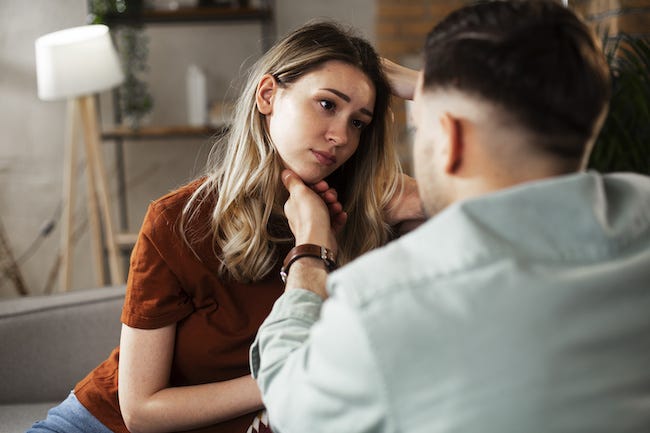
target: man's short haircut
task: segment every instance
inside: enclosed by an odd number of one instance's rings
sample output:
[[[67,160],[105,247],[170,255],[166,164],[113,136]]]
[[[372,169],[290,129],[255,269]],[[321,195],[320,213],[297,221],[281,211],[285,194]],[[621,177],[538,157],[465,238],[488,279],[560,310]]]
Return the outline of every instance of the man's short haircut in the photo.
[[[515,118],[520,124],[540,139],[535,141],[544,151],[556,156],[573,160],[582,158],[589,139],[593,136],[602,112],[606,109],[610,95],[609,69],[599,43],[593,32],[572,11],[553,1],[501,1],[480,3],[457,10],[442,21],[428,34],[424,52],[424,76],[423,87],[425,91],[455,89],[498,105]]]

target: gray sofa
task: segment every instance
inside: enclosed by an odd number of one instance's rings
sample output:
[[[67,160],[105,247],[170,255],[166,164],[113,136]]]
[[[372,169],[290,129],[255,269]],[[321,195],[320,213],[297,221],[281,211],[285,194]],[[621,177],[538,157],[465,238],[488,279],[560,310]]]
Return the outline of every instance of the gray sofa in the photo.
[[[104,359],[119,342],[120,325],[120,314],[124,298],[124,286],[75,291],[67,293],[5,300],[0,301],[0,433],[23,433],[33,422],[44,418],[48,409],[65,399],[75,384]]]

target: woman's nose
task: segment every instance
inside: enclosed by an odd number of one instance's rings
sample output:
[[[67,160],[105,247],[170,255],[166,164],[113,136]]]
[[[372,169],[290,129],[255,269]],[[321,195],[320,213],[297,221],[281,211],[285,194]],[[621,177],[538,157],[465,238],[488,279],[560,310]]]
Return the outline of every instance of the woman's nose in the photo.
[[[327,140],[337,146],[341,146],[347,144],[348,140],[348,133],[347,122],[339,119],[334,119],[330,124],[327,133]]]

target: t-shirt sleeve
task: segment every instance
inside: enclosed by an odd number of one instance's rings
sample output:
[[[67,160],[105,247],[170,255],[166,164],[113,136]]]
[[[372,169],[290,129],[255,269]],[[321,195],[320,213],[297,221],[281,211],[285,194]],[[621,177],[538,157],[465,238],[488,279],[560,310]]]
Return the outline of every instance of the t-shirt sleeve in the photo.
[[[150,205],[146,215],[137,241],[132,252],[125,300],[120,321],[127,325],[136,328],[151,329],[160,328],[177,322],[188,315],[194,310],[190,295],[183,289],[169,262],[174,248],[178,248],[182,240],[176,231],[173,224],[165,213],[165,208],[155,203]]]

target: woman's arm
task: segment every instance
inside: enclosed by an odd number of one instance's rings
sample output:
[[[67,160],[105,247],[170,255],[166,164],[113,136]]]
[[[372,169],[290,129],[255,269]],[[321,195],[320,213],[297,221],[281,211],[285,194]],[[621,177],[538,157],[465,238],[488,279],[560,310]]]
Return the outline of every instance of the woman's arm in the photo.
[[[167,432],[191,429],[224,421],[262,408],[260,391],[250,375],[227,381],[184,387],[169,387],[169,378],[175,340],[176,325],[174,324],[158,329],[148,330],[122,326],[120,345],[119,374],[119,403],[126,426],[132,433]]]
[[[416,180],[408,175],[402,174],[400,181],[400,187],[395,195],[391,199],[385,210],[385,217],[388,224],[396,228],[399,235],[407,233],[422,224],[426,219],[419,194],[418,187]]]
[[[424,215],[416,181],[412,177],[402,174],[400,181],[400,187],[396,195],[391,198],[390,202],[385,210],[385,217],[389,225],[393,226],[399,235],[403,234],[415,228],[425,221],[425,215]],[[414,95],[418,75],[418,71],[410,69],[395,63],[385,58],[381,59],[383,69],[390,83],[392,93],[397,96],[406,99],[412,100]]]
[[[391,86],[391,90],[393,94],[404,99],[412,100],[414,95],[418,75],[418,71],[410,69],[395,63],[385,58],[381,59],[383,69]]]

